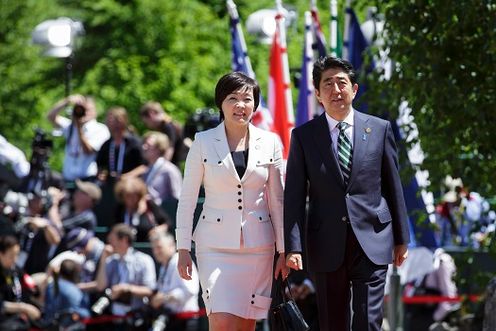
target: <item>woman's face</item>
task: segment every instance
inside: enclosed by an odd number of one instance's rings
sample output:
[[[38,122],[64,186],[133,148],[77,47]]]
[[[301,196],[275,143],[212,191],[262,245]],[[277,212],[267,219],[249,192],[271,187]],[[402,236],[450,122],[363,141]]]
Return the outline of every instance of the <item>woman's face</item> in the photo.
[[[137,209],[141,197],[138,193],[132,192],[125,192],[123,195],[123,199],[125,207],[128,209],[134,210]]]
[[[12,269],[14,266],[18,255],[20,251],[20,246],[18,245],[14,245],[6,251],[2,253],[1,251],[0,254],[0,263],[4,269]]]
[[[254,111],[255,104],[253,94],[253,90],[250,88],[242,88],[227,95],[222,104],[222,109],[224,116],[224,120],[226,124],[243,125],[248,125],[253,115]]]

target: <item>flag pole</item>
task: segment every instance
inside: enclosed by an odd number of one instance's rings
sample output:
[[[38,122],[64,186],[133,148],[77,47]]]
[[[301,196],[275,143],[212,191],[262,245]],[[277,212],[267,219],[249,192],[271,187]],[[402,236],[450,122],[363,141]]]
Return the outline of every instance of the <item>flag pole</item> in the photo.
[[[242,50],[246,67],[248,71],[247,73],[250,78],[256,78],[251,64],[250,58],[248,56],[246,43],[244,37],[243,31],[242,31],[240,23],[239,16],[236,5],[233,0],[226,0],[226,5],[231,19],[235,24]]]
[[[343,44],[343,48],[342,55],[343,59],[347,60],[351,60],[349,58],[349,29],[350,19],[351,19],[349,11],[351,7],[351,0],[346,0],[345,19],[344,29]]]
[[[314,53],[312,47],[313,41],[312,30],[312,17],[310,11],[305,11],[305,30],[303,54],[302,61],[300,82],[299,83],[299,90],[296,113],[295,126],[299,126],[312,119],[315,114],[316,102],[312,81],[312,75],[313,59]]]
[[[325,35],[323,33],[317,8],[316,1],[312,0],[311,3],[312,26],[315,38],[314,43],[315,41],[315,47],[318,51],[318,57],[325,56],[328,54]]]
[[[329,29],[330,31],[330,47],[331,55],[336,57],[337,55],[338,57],[338,17],[337,0],[330,0],[330,11],[331,17]]]

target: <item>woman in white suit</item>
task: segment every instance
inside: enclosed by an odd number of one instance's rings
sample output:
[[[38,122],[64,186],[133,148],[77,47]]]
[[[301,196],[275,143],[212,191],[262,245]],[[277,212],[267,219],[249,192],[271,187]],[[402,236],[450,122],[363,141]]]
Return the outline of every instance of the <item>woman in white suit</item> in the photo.
[[[215,102],[220,111],[222,122],[217,127],[197,134],[187,157],[182,190],[178,204],[176,237],[179,254],[178,269],[183,279],[191,279],[192,261],[190,253],[192,240],[194,239],[203,298],[209,319],[209,330],[241,330],[251,331],[255,329],[256,320],[266,318],[271,300],[270,295],[272,279],[281,273],[286,278],[288,271],[284,261],[283,218],[283,172],[282,155],[279,139],[275,134],[257,128],[249,123],[258,105],[260,89],[256,81],[237,71],[224,76],[218,81],[215,91]],[[193,233],[193,217],[201,184],[205,189],[205,199],[198,223]],[[274,248],[280,253],[273,271]]]

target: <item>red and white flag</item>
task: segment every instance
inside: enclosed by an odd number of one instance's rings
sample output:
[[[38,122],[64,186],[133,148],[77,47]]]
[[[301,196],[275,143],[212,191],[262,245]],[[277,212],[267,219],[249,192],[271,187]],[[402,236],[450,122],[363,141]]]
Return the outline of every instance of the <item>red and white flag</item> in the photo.
[[[287,159],[289,148],[291,131],[294,127],[294,120],[293,105],[290,85],[288,60],[286,48],[284,18],[279,9],[276,19],[276,30],[273,41],[270,56],[269,89],[269,105],[273,118],[272,130],[279,135],[283,146],[283,158]]]

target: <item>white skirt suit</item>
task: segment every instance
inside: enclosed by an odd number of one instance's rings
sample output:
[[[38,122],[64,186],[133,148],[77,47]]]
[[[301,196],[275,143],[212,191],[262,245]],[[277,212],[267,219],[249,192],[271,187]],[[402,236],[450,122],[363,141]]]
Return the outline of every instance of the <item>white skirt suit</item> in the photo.
[[[197,134],[187,157],[182,192],[178,203],[176,236],[178,249],[191,250],[191,242],[195,240],[196,254],[203,298],[208,314],[219,312],[229,313],[248,319],[266,319],[271,300],[270,295],[273,274],[274,248],[279,252],[284,252],[283,229],[283,170],[282,155],[279,138],[274,134],[249,125],[249,151],[246,170],[242,178],[239,178],[228,146],[224,123],[220,123],[217,127]],[[193,219],[198,197],[199,190],[202,183],[205,191],[205,201],[196,227],[193,233]]]

